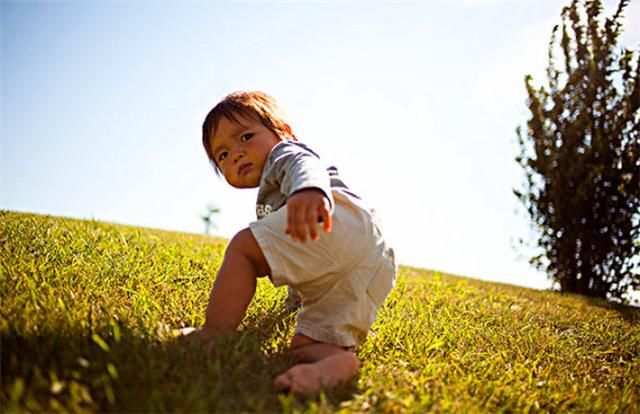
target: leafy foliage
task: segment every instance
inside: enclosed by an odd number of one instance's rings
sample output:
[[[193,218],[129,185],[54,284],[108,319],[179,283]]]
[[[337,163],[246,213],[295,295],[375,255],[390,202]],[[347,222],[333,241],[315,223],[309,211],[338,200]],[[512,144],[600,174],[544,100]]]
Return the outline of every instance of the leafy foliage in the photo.
[[[544,271],[565,291],[624,301],[629,291],[640,288],[640,102],[639,53],[617,46],[622,30],[623,13],[629,0],[621,0],[614,15],[603,20],[601,0],[588,0],[584,3],[575,0],[562,11],[562,25],[554,28],[549,47],[549,59],[546,84],[536,89],[530,75],[525,78],[530,116],[525,133],[518,127],[520,153],[516,160],[523,167],[526,178],[524,189],[514,191],[526,208],[538,237],[537,242],[543,253],[533,258],[531,262]]]
[[[398,282],[382,309],[366,342],[356,351],[363,364],[358,378],[344,386],[303,397],[275,392],[271,387],[272,378],[292,364],[287,345],[295,323],[295,313],[288,312],[284,303],[287,292],[260,278],[257,292],[239,332],[209,344],[185,341],[170,335],[173,328],[202,325],[207,297],[223,255],[225,241],[211,237],[76,220],[0,211],[0,353],[1,359],[0,404],[3,412],[304,412],[313,413],[342,412],[640,412],[640,310],[599,300],[483,282],[401,266]]]

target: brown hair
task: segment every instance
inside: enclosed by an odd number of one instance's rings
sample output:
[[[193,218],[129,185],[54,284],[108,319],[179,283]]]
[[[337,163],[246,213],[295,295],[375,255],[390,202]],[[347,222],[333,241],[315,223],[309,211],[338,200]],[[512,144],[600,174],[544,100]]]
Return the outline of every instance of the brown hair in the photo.
[[[258,118],[260,122],[282,140],[297,140],[291,129],[286,121],[285,116],[273,97],[265,93],[257,91],[251,91],[245,92],[242,91],[229,94],[212,109],[205,118],[202,129],[202,142],[208,157],[218,174],[219,170],[211,146],[210,139],[219,125],[220,119],[224,117],[235,123],[240,124],[238,117],[254,118]]]

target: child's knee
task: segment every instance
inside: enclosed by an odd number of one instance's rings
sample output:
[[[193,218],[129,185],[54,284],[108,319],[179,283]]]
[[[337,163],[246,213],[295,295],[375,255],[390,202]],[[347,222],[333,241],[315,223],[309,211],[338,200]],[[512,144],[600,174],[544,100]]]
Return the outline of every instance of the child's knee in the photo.
[[[270,274],[270,269],[263,252],[249,228],[245,228],[236,234],[229,243],[226,254],[239,254],[247,258],[252,263],[257,274],[261,276],[268,275]]]

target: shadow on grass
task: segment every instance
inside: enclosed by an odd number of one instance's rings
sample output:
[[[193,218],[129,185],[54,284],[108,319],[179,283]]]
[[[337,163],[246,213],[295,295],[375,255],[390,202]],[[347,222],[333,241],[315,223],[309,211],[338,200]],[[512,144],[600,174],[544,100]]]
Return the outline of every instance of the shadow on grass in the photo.
[[[617,312],[621,318],[628,322],[632,324],[640,323],[640,307],[636,307],[608,301],[604,299],[584,296],[584,300],[591,305],[610,310]]]
[[[323,394],[300,397],[275,392],[271,386],[273,377],[292,365],[289,352],[267,354],[263,348],[264,330],[258,331],[252,328],[206,343],[186,338],[175,338],[156,332],[151,335],[112,320],[95,332],[65,327],[58,330],[40,330],[28,335],[21,335],[11,324],[1,331],[1,401],[4,412],[45,411],[153,412],[285,412],[295,410],[303,410],[311,404],[337,407],[341,401],[351,398],[356,389],[356,381]],[[263,322],[278,324],[276,319]]]

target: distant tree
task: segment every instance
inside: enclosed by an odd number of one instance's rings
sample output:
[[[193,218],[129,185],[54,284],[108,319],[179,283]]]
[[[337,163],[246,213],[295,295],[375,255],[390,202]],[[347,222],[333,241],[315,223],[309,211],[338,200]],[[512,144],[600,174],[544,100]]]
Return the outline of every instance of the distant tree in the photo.
[[[200,216],[205,226],[205,234],[209,234],[211,227],[215,227],[215,223],[214,223],[213,219],[216,214],[220,213],[220,209],[216,207],[216,206],[212,204],[208,204],[206,213]]]
[[[553,29],[548,54],[547,83],[536,90],[531,75],[525,77],[530,115],[525,133],[519,126],[517,130],[520,153],[516,160],[524,168],[525,177],[524,188],[514,192],[527,210],[537,237],[536,243],[543,253],[531,259],[531,263],[543,270],[565,291],[622,301],[631,290],[638,290],[640,285],[640,82],[638,66],[640,53],[616,46],[622,30],[623,13],[629,2],[621,0],[614,15],[602,21],[602,2],[597,0],[574,1],[562,11],[562,24]]]

